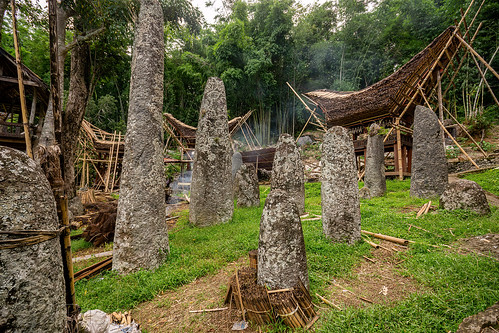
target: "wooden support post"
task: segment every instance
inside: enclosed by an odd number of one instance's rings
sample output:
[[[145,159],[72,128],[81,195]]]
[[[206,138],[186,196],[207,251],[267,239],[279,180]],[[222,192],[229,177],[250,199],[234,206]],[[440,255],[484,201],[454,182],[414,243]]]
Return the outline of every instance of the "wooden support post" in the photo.
[[[115,159],[114,168],[111,181],[111,185],[110,192],[113,192],[114,187],[115,183],[116,173],[118,163],[119,153],[121,142],[121,132],[119,132],[118,138],[118,142],[116,150]]]
[[[61,242],[63,246],[62,245],[63,255],[65,260],[64,267],[68,271],[65,272],[66,286],[66,301],[68,309],[68,313],[71,314],[76,311],[76,303],[74,281],[74,277],[72,257],[71,244],[69,224],[68,209],[68,198],[64,196],[60,198],[60,204],[62,223],[65,228],[61,236],[62,240]]]
[[[26,152],[29,157],[33,158],[32,148],[28,120],[27,109],[25,97],[25,93],[23,79],[23,75],[21,59],[17,31],[16,15],[15,4],[15,0],[11,0],[11,8],[13,29],[14,49],[15,47],[16,62],[18,79],[19,91],[24,133],[26,148]]]
[[[33,89],[33,97],[30,114],[29,120],[29,124],[30,126],[34,124],[34,122],[36,114],[37,95],[37,91],[34,87]]]
[[[403,171],[402,142],[401,137],[401,133],[399,128],[397,128],[396,131],[397,143],[396,141],[397,151],[397,156],[398,174],[399,180],[403,180],[404,178]],[[399,120],[399,119],[398,118],[396,123],[398,126]]]
[[[443,106],[442,97],[441,80],[440,71],[437,71],[437,87],[438,105],[440,123],[441,121],[443,124]],[[445,151],[445,136],[443,132],[441,132],[441,138],[444,149]]]

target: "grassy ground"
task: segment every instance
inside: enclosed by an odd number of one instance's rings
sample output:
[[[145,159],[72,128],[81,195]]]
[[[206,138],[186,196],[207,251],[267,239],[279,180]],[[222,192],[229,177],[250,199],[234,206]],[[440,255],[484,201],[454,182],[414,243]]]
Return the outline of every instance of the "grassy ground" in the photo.
[[[494,194],[499,196],[499,169],[493,169],[477,174],[470,174],[465,176],[464,178],[477,182],[481,187],[490,192]]]
[[[499,299],[499,263],[490,258],[459,254],[456,243],[459,239],[489,233],[499,233],[499,210],[493,207],[491,216],[480,217],[470,212],[462,211],[449,212],[437,210],[439,200],[433,200],[435,210],[419,219],[415,219],[416,211],[428,200],[414,199],[409,196],[409,181],[387,181],[388,194],[384,197],[361,201],[362,229],[374,232],[410,239],[416,242],[408,251],[397,254],[403,262],[400,266],[400,273],[412,277],[428,288],[427,292],[391,306],[376,305],[364,309],[348,308],[341,312],[333,310],[324,314],[315,327],[320,332],[440,332],[455,331],[463,318],[483,310]],[[258,240],[259,222],[264,200],[270,189],[266,186],[261,186],[261,208],[235,209],[233,221],[227,224],[203,229],[194,228],[188,224],[188,213],[184,212],[173,230],[169,233],[171,253],[166,263],[154,272],[143,271],[123,277],[108,271],[98,278],[76,283],[77,300],[83,310],[98,308],[107,312],[131,309],[141,302],[151,299],[160,292],[186,284],[199,277],[217,272],[220,268],[246,255],[248,251],[257,248]],[[303,222],[312,296],[317,292],[323,294],[332,279],[352,277],[352,269],[363,260],[362,255],[369,255],[370,247],[361,241],[353,246],[330,243],[322,234],[321,220]],[[320,183],[306,184],[306,212],[321,214]],[[412,228],[409,232],[407,224],[414,224],[428,231]],[[433,247],[428,244],[452,246]]]

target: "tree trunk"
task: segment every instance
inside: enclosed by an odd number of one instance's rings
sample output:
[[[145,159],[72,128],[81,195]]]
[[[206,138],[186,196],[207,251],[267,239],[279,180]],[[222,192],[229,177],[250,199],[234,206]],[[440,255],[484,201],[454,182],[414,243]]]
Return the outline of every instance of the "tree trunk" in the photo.
[[[168,236],[166,223],[165,186],[165,179],[162,152],[163,141],[162,122],[164,55],[164,34],[162,9],[158,0],[141,0],[139,14],[135,34],[132,62],[128,119],[122,172],[113,251],[113,269],[124,275],[141,269],[155,269],[163,262],[169,252]]]
[[[8,5],[9,1],[10,0],[0,0],[0,41],[1,43],[2,35],[2,31],[4,15]]]
[[[62,116],[62,140],[61,145],[64,163],[63,167],[63,171],[66,195],[70,198],[74,197],[76,194],[74,165],[76,156],[75,154],[77,147],[79,134],[81,125],[87,104],[89,89],[88,79],[89,75],[89,47],[87,43],[83,42],[76,45],[71,52],[71,63],[70,82],[68,98],[65,111]]]

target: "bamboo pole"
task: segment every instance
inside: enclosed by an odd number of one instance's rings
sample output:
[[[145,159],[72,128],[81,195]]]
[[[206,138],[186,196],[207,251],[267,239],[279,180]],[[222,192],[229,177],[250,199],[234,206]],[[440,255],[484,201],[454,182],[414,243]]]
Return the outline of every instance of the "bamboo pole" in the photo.
[[[385,240],[402,245],[407,245],[410,243],[415,243],[412,241],[408,240],[386,235],[370,232],[365,230],[361,230],[361,233],[367,235],[373,236],[373,237]]]
[[[447,130],[443,124],[438,119],[439,124],[443,130],[456,145],[461,151],[476,168],[478,169],[480,168],[474,161],[465,151],[461,146],[453,137]]]
[[[31,139],[30,134],[28,121],[27,108],[26,104],[23,77],[21,58],[18,39],[16,17],[15,0],[11,0],[11,1],[13,32],[14,45],[15,51],[16,61],[18,80],[19,92],[23,124],[27,155],[31,158],[33,158]]]
[[[448,109],[444,107],[443,109],[447,112],[450,117],[456,122],[465,133],[473,142],[487,159],[488,155],[475,140],[466,129],[451,113]]]
[[[244,307],[242,300],[241,291],[238,276],[238,270],[236,270],[236,281],[238,292],[238,298],[240,303],[243,319],[243,321],[247,321],[246,320],[245,314]]]
[[[440,71],[437,71],[437,89],[438,109],[439,113],[438,111],[440,121],[443,123],[443,112],[444,114],[443,107],[442,97],[441,80]],[[443,132],[441,132],[441,140],[444,147],[444,152],[445,150],[445,136]]]
[[[295,142],[296,143],[303,133],[310,121],[312,117],[312,113],[311,113],[306,123],[302,129]]]
[[[118,142],[116,150],[115,161],[114,167],[112,180],[111,181],[111,185],[110,192],[112,192],[114,188],[115,183],[116,173],[118,163],[119,153],[121,142],[121,132],[119,132],[118,138]]]
[[[312,114],[314,118],[318,123],[323,130],[327,132],[327,128],[323,125],[319,118],[316,116],[314,111],[310,109],[306,103],[303,100],[296,92],[293,88],[289,83],[290,82],[286,82],[286,83],[288,86],[298,98],[305,107],[307,111],[308,111]]]
[[[472,54],[476,56],[480,61],[481,62],[494,74],[495,77],[499,79],[499,75],[490,65],[490,64],[481,57],[465,40],[457,34],[456,33],[456,37],[460,40],[462,44],[466,46]]]
[[[115,141],[116,131],[114,131],[112,139],[112,146],[111,144],[108,160],[108,167],[106,173],[105,182],[105,186],[104,191],[107,192],[108,192],[108,188],[111,174],[112,162],[113,161],[114,147]]]
[[[499,106],[499,102],[489,84],[485,77],[485,75],[483,71],[482,71],[476,58],[472,53],[472,58],[474,61],[481,76],[483,81],[486,85],[497,106]]]

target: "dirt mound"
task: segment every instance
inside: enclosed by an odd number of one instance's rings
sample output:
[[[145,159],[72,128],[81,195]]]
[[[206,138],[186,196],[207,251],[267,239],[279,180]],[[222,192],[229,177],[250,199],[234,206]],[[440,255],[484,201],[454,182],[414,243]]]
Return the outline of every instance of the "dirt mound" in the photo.
[[[466,253],[471,252],[494,258],[499,260],[499,234],[492,234],[485,234],[487,235],[478,236],[461,240],[460,250]]]

